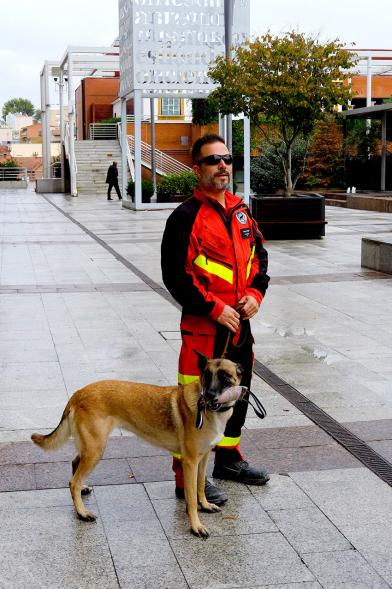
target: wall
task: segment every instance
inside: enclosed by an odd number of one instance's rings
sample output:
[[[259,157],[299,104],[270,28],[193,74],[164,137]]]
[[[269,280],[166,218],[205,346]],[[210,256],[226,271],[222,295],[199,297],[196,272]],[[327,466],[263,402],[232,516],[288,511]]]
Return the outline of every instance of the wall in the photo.
[[[99,121],[112,115],[112,103],[118,98],[119,84],[119,78],[84,78],[75,93],[77,120],[77,139],[88,139],[89,129],[90,123],[100,122]]]
[[[381,98],[387,98],[392,97],[392,76],[372,76],[372,99]],[[366,88],[367,80],[366,76],[355,76],[352,78],[353,90],[353,98],[366,98]]]

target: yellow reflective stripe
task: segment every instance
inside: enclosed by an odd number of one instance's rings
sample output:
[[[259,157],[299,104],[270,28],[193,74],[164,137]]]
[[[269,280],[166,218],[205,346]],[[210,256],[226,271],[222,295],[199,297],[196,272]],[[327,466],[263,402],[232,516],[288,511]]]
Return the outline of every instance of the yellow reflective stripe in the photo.
[[[182,454],[178,453],[174,453],[174,451],[172,454],[173,458],[182,459]]]
[[[230,269],[218,263],[208,259],[204,255],[200,254],[194,261],[194,264],[198,266],[204,270],[208,273],[218,276],[233,285],[233,271]]]
[[[216,445],[216,446],[221,447],[234,447],[239,445],[240,441],[240,437],[235,437],[235,438],[224,436]]]
[[[246,278],[248,278],[250,274],[251,271],[252,261],[255,254],[255,246],[252,246],[252,248],[250,258],[248,263],[247,268]]]
[[[182,385],[190,384],[191,383],[195,381],[199,380],[199,376],[191,375],[184,375],[180,373],[178,373],[178,383]]]

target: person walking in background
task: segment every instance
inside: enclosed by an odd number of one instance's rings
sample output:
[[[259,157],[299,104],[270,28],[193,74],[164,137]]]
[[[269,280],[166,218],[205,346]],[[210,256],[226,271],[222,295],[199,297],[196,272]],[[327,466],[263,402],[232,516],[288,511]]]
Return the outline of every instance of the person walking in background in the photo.
[[[253,365],[253,341],[249,319],[256,315],[268,286],[267,253],[263,246],[263,238],[246,204],[227,190],[232,172],[232,157],[220,135],[210,134],[199,138],[192,147],[193,170],[199,179],[193,196],[176,208],[167,220],[161,247],[161,265],[164,284],[174,298],[182,306],[181,329],[182,344],[179,361],[179,383],[184,385],[200,377],[196,351],[210,358],[221,358],[228,342],[225,357],[242,365],[244,372],[241,385],[250,388]],[[253,467],[245,460],[240,450],[240,439],[247,412],[247,401],[238,401],[228,422],[224,436],[216,445],[213,476],[220,479],[232,480],[248,484],[263,485],[270,479],[265,469]],[[221,505],[228,499],[225,492],[206,481],[207,501]],[[183,484],[181,456],[175,456],[173,462],[177,497],[183,497]]]
[[[119,187],[118,180],[118,173],[117,162],[113,160],[113,163],[109,167],[107,171],[106,182],[108,185],[107,200],[113,200],[111,197],[111,191],[114,186],[119,200],[122,200],[122,198]]]

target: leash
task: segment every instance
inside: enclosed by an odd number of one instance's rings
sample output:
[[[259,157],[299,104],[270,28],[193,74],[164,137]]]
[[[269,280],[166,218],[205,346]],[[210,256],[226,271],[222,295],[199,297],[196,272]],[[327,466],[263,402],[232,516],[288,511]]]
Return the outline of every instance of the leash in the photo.
[[[224,348],[222,353],[221,358],[225,358],[228,348],[230,341],[234,334],[233,334],[231,330],[227,328],[228,332]],[[245,304],[244,302],[240,303],[237,303],[234,307],[235,310],[239,312],[241,311]],[[247,330],[246,332],[241,343],[236,345],[234,343],[235,347],[242,347],[244,344],[246,340],[247,334]],[[249,329],[249,324],[247,324],[247,329]]]

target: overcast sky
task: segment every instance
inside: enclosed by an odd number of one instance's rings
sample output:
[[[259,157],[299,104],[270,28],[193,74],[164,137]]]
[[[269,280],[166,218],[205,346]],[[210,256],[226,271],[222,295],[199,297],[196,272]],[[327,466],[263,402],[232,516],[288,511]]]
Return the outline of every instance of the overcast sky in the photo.
[[[82,45],[109,46],[118,34],[118,4],[117,0],[23,0],[15,2],[0,0],[0,110],[5,101],[13,97],[27,97],[39,108],[39,74],[44,60],[60,60],[68,45]],[[392,0],[378,0],[372,3],[367,0],[357,0],[353,3],[340,0],[251,0],[251,13],[252,33],[261,34],[269,29],[275,33],[294,29],[303,32],[320,35],[321,39],[339,38],[347,44],[354,42],[358,48],[392,48]]]

